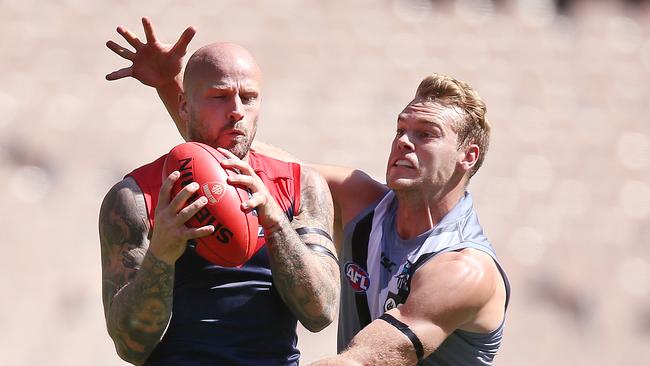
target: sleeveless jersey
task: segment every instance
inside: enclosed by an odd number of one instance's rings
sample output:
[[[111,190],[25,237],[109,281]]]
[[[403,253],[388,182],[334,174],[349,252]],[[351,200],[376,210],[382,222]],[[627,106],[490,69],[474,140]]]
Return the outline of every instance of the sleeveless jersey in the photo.
[[[297,341],[296,329],[297,320],[282,300],[273,284],[267,249],[264,245],[250,260],[238,268],[221,267],[206,261],[196,253],[191,240],[185,252],[175,264],[175,279],[171,320],[163,337],[148,359],[145,365],[173,365],[177,366],[214,365],[297,365],[300,354],[296,347]],[[250,151],[248,162],[291,221],[300,208],[300,168],[298,164],[284,162]],[[153,230],[155,209],[162,180],[162,170],[166,155],[155,161],[135,170],[128,175],[135,180],[145,196],[150,226]],[[264,234],[260,227],[258,240],[264,242]]]
[[[411,279],[416,271],[430,259],[442,253],[470,248],[485,252],[493,258],[504,280],[506,291],[506,308],[510,294],[510,288],[506,275],[497,261],[495,253],[483,232],[473,207],[471,195],[469,191],[434,228],[412,239],[404,240],[396,233],[396,214],[397,202],[394,192],[390,191],[379,201],[368,208],[345,226],[343,253],[341,257],[342,269],[341,307],[339,316],[338,343],[339,352],[344,350],[354,336],[364,327],[387,311],[404,303],[409,295]],[[428,357],[422,360],[419,365],[461,366],[490,365],[500,345],[504,326],[503,321],[498,328],[489,333],[478,333],[456,330]]]

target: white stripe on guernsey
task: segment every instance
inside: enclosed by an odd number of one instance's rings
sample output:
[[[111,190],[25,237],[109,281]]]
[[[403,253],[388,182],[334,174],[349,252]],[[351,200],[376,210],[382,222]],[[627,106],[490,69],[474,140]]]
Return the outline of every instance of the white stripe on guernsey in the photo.
[[[390,209],[390,206],[394,199],[394,192],[390,191],[380,202],[375,208],[371,231],[368,244],[367,266],[370,283],[366,292],[371,319],[374,320],[380,316],[385,312],[384,303],[387,298],[393,278],[388,279],[388,281],[382,281],[381,276],[382,272],[380,266],[381,261],[380,257],[382,250],[383,222]],[[412,263],[416,262],[418,258],[426,252],[438,252],[453,245],[458,244],[462,239],[460,234],[461,230],[459,221],[446,224],[448,231],[429,236],[419,248],[409,253],[406,259]],[[406,262],[403,262],[398,272],[399,273]]]
[[[372,321],[384,313],[381,299],[383,298],[380,293],[384,290],[379,288],[381,281],[380,260],[382,237],[382,224],[390,204],[393,200],[395,192],[391,191],[384,196],[384,197],[375,209],[368,244],[367,267],[370,284],[366,292],[371,318]]]
[[[258,285],[262,287],[261,290],[269,290],[271,285],[267,282],[263,281],[256,281],[252,280],[250,281],[246,281],[227,283],[220,285],[211,287],[211,289],[216,289],[231,288],[246,285],[250,286],[251,285]]]
[[[438,252],[452,245],[457,244],[461,242],[459,233],[460,229],[455,230],[457,231],[450,231],[444,232],[432,237],[427,238],[421,247],[429,248],[428,249],[429,252]],[[436,242],[434,245],[434,241]]]

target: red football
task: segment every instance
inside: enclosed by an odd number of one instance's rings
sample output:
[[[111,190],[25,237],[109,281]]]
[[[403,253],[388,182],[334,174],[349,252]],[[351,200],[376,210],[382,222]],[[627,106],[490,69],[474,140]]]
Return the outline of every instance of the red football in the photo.
[[[243,264],[255,254],[257,241],[258,221],[253,211],[247,214],[241,209],[242,202],[249,199],[249,194],[246,190],[234,187],[226,182],[228,176],[236,174],[223,168],[219,163],[224,157],[219,151],[207,145],[195,142],[189,142],[178,145],[171,150],[167,156],[163,172],[163,179],[176,170],[180,172],[180,177],[172,189],[172,198],[184,187],[193,182],[197,182],[201,186],[195,195],[188,200],[188,204],[201,196],[205,196],[208,200],[207,204],[185,224],[192,227],[199,227],[207,225],[213,225],[215,230],[211,235],[197,239],[196,251],[199,255],[213,263],[221,266],[234,267]]]

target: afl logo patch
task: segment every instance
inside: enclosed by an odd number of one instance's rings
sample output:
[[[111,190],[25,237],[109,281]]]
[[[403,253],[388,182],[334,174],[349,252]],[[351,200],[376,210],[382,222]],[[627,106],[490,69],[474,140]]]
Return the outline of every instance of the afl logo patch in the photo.
[[[369,285],[369,277],[366,271],[360,266],[352,262],[347,262],[344,269],[347,277],[352,288],[356,292],[364,292],[368,289]]]

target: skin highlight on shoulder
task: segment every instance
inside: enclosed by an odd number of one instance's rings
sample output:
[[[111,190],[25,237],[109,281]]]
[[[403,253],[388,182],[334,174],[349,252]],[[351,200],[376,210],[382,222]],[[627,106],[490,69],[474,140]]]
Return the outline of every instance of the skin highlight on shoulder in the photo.
[[[412,290],[409,300],[417,302],[423,309],[427,309],[423,315],[430,318],[438,325],[451,331],[459,329],[482,333],[492,331],[500,322],[503,318],[503,308],[497,288],[502,285],[498,282],[502,280],[494,261],[489,255],[474,249],[466,249],[456,252],[444,253],[433,259],[414,274],[412,285]],[[478,315],[486,309],[492,309],[494,301],[501,304],[498,313],[493,313],[477,322]],[[435,306],[426,307],[429,298],[435,300]]]

